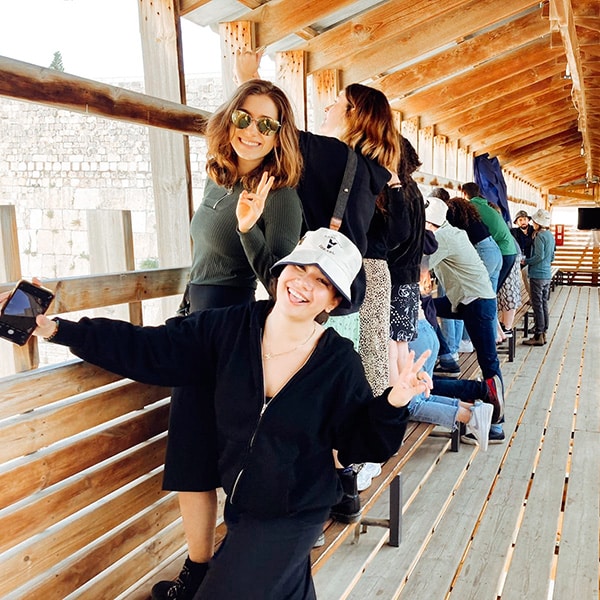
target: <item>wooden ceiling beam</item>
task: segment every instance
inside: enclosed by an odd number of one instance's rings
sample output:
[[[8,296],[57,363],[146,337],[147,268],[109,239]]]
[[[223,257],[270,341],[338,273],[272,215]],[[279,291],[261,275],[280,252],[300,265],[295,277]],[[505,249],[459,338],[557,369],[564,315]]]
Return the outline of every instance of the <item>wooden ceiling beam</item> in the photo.
[[[419,55],[434,51],[448,44],[459,41],[501,21],[512,17],[535,4],[528,0],[475,0],[452,11],[445,13],[437,18],[432,18],[415,28],[398,31],[392,40],[382,40],[378,37],[375,43],[356,47],[351,57],[346,58],[346,65],[342,72],[342,85],[356,81],[360,82],[372,78],[375,73],[384,73],[416,57],[415,48]]]
[[[210,0],[179,0],[179,14],[182,16],[187,14],[193,11],[210,2]]]
[[[448,120],[468,120],[472,111],[485,111],[489,105],[491,112],[499,110],[504,113],[504,99],[508,97],[508,102],[512,96],[522,97],[523,91],[534,85],[545,82],[550,86],[550,81],[557,79],[562,79],[563,66],[555,60],[551,60],[532,69],[528,69],[498,83],[494,82],[477,89],[476,93],[463,96],[442,105],[432,107],[431,114],[422,114],[423,123],[432,124],[431,120],[435,119],[435,123],[440,126]]]
[[[488,103],[466,111],[459,116],[438,122],[436,126],[448,136],[459,137],[479,128],[484,128],[491,124],[495,124],[508,117],[509,121],[513,119],[515,114],[521,115],[523,111],[537,111],[544,110],[547,105],[559,99],[564,100],[570,98],[570,89],[565,88],[563,81],[557,78],[549,78],[541,81],[528,88],[499,97],[494,103]]]
[[[591,144],[588,123],[588,110],[585,86],[583,82],[583,72],[577,32],[575,26],[571,0],[550,0],[550,17],[553,25],[558,27],[563,40],[567,60],[570,70],[573,86],[573,99],[579,113],[579,127],[582,133],[585,152],[585,157],[589,178],[600,173],[593,173]]]
[[[256,42],[258,47],[270,45],[292,34],[297,34],[301,37],[311,39],[318,34],[310,25],[353,3],[355,0],[312,0],[308,9],[306,4],[297,0],[272,0],[259,6],[243,17],[244,20],[256,23]]]
[[[348,67],[354,60],[360,60],[360,56],[365,49],[373,44],[382,43],[389,45],[403,31],[425,26],[428,21],[436,22],[447,12],[463,5],[469,4],[473,0],[447,0],[433,3],[429,0],[389,0],[389,1],[351,19],[323,33],[300,47],[310,55],[307,67],[309,73],[323,69]],[[411,43],[410,47],[413,55],[417,46]],[[374,69],[367,77],[371,77],[375,71]],[[377,72],[382,70],[377,67]]]
[[[563,148],[568,145],[574,143],[581,142],[581,137],[578,131],[566,136],[562,133],[546,137],[542,140],[529,144],[523,146],[515,147],[511,150],[508,150],[497,154],[498,158],[503,161],[508,162],[518,161],[521,157],[533,156],[539,152],[549,151],[554,151],[558,148]]]
[[[488,152],[491,156],[502,156],[525,146],[539,142],[547,138],[556,135],[564,135],[568,125],[574,125],[570,122],[564,123],[559,122],[543,130],[521,138],[501,141],[495,144],[491,144],[476,150],[477,154],[484,152]]]
[[[527,131],[513,131],[511,135],[500,132],[486,139],[479,139],[474,142],[473,147],[473,151],[479,154],[483,152],[487,152],[491,155],[495,155],[499,153],[502,148],[526,145],[540,140],[548,136],[568,132],[576,128],[576,119],[567,117],[555,121],[550,124],[544,121],[536,124],[537,128],[528,128]]]
[[[379,88],[390,98],[406,96],[418,89],[426,87],[436,82],[475,67],[504,53],[514,50],[547,34],[547,23],[540,18],[540,10],[497,28],[459,43],[448,50],[389,74],[373,82],[373,86]]]
[[[521,80],[520,75],[529,82],[560,72],[561,67],[553,60],[561,55],[561,49],[550,49],[548,37],[538,41],[471,70],[398,101],[391,100],[392,107],[402,111],[407,118],[421,115],[428,125],[435,124],[440,115],[452,110],[464,110],[485,102],[498,95],[503,88],[506,92],[515,91],[519,87],[510,87],[513,80]],[[492,94],[486,96],[486,91]]]

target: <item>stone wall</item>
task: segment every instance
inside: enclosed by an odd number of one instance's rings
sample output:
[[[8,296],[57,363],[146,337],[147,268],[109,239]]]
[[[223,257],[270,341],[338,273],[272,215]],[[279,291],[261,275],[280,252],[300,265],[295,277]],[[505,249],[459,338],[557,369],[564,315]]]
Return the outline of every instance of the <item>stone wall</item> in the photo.
[[[0,204],[12,204],[16,206],[22,276],[64,277],[89,274],[89,268],[86,211],[90,209],[109,209],[130,210],[132,214],[136,268],[146,268],[157,265],[153,196],[147,131],[146,127],[50,108],[0,97]],[[187,81],[188,104],[211,111],[223,101],[221,81],[213,78],[197,78]],[[194,204],[200,199],[205,179],[205,144],[202,138],[190,137],[190,154],[193,182]],[[143,81],[108,81],[108,83],[143,93]]]

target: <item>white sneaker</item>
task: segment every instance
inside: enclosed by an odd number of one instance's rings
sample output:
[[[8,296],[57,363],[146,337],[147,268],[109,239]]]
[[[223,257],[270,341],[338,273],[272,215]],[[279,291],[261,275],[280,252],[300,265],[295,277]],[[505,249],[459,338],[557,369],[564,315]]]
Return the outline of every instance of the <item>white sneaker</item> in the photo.
[[[469,340],[461,340],[459,344],[459,350],[458,348],[459,353],[471,353],[475,350],[474,349],[472,342]]]
[[[477,400],[471,409],[471,417],[468,423],[466,423],[466,430],[467,434],[473,434],[479,445],[482,451],[487,451],[489,438],[489,433],[492,419],[493,407],[491,404],[484,403],[479,400]]]
[[[362,491],[370,487],[373,478],[379,476],[381,473],[381,465],[378,463],[363,463],[360,467],[357,473],[357,485],[358,491]]]

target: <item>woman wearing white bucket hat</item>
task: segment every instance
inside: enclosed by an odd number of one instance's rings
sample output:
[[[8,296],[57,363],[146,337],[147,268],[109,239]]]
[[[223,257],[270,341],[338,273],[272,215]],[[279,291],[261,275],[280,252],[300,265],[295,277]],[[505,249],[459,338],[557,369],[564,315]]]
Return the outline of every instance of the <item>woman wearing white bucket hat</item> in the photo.
[[[431,379],[420,369],[430,353],[426,352],[415,362],[413,353],[393,388],[374,398],[352,343],[330,328],[323,328],[315,319],[351,299],[350,286],[362,263],[360,252],[344,234],[324,228],[307,233],[299,245],[272,268],[278,278],[275,301],[262,301],[220,309],[209,309],[169,320],[161,327],[143,327],[108,319],[82,319],[77,323],[40,317],[35,334],[71,348],[72,352],[88,361],[138,381],[166,386],[199,385],[212,397],[214,412],[206,415],[219,436],[219,473],[227,498],[224,515],[228,533],[218,553],[209,563],[208,571],[194,598],[198,600],[280,600],[312,600],[316,597],[311,577],[310,551],[340,494],[331,448],[337,448],[344,463],[383,462],[398,450],[404,436],[410,398],[431,389]]]
[[[534,333],[532,337],[523,341],[523,344],[531,346],[541,346],[547,343],[546,337],[549,321],[549,312],[548,303],[551,280],[551,264],[554,259],[555,247],[554,237],[549,230],[551,219],[550,211],[539,208],[531,217],[534,229],[533,253],[531,257],[524,259],[523,263],[528,266],[528,272],[530,288],[530,300],[534,314]]]

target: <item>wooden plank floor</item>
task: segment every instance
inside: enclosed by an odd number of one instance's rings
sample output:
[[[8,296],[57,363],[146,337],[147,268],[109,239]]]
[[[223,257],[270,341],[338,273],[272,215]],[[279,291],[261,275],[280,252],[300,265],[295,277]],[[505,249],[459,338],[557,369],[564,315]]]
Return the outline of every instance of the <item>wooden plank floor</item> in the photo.
[[[315,577],[319,600],[413,599],[508,600],[590,600],[599,598],[600,462],[600,293],[598,288],[559,286],[551,296],[551,322],[549,343],[542,347],[524,347],[519,336],[515,361],[502,364],[506,392],[506,443],[490,446],[487,454],[464,444],[458,453],[445,453],[432,473],[422,473],[441,441],[431,436],[410,462],[404,473],[405,491],[412,501],[405,507],[402,542],[399,548],[387,547],[385,531],[370,527],[357,544],[346,543]],[[377,508],[383,517],[387,509],[384,497]]]

